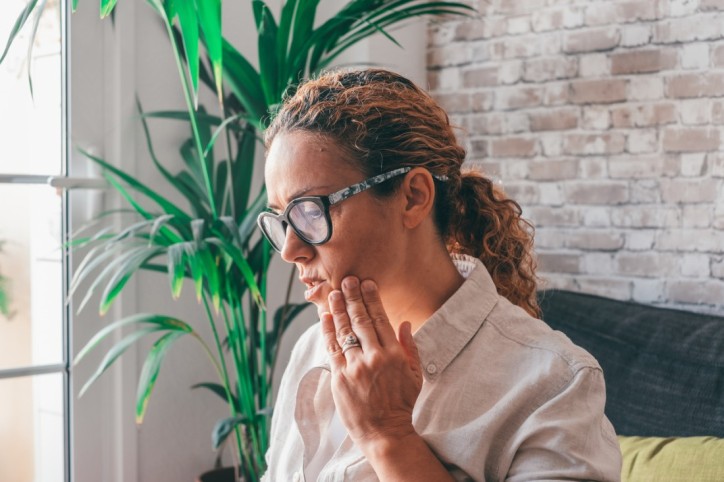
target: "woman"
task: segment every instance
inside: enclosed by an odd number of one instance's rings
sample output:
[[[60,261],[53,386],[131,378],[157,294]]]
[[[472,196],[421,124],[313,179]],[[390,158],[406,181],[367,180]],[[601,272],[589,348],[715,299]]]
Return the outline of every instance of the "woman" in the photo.
[[[259,216],[261,229],[286,262],[295,264],[306,287],[305,298],[317,306],[321,322],[311,328],[298,340],[282,382],[272,423],[267,480],[343,481],[548,480],[619,480],[620,454],[613,428],[604,415],[605,391],[601,368],[590,355],[538,320],[531,228],[520,216],[520,207],[480,174],[461,171],[465,151],[458,145],[446,115],[433,99],[404,77],[382,70],[329,73],[306,83],[286,99],[266,133],[267,156],[265,172],[270,211]]]

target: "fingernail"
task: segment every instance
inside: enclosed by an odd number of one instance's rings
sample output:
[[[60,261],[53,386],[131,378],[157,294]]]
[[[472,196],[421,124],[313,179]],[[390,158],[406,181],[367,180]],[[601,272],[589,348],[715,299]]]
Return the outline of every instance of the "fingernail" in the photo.
[[[348,289],[354,289],[358,287],[358,279],[355,277],[346,277],[344,281],[344,286]]]
[[[366,292],[373,292],[375,289],[375,283],[371,280],[366,280],[364,281],[363,281],[361,286],[363,291]]]
[[[338,301],[342,299],[342,294],[340,291],[336,290],[335,290],[330,293],[330,297],[332,301]]]

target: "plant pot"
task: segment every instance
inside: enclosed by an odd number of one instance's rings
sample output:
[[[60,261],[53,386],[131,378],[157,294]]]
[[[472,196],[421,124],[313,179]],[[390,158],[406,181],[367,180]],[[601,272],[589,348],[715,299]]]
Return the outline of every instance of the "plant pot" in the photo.
[[[233,467],[224,467],[212,470],[204,473],[200,475],[196,478],[196,482],[237,482],[235,479],[235,472]]]

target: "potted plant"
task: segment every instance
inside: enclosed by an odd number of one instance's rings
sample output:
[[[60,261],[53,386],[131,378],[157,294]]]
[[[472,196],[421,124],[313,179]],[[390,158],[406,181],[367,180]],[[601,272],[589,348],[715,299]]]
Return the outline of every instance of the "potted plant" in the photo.
[[[9,318],[11,315],[10,309],[9,286],[9,279],[5,276],[0,273],[0,315],[4,316],[5,318]],[[2,253],[2,249],[5,241],[0,241],[0,253]]]
[[[271,410],[271,384],[281,337],[292,320],[307,305],[286,303],[269,317],[266,308],[267,273],[272,253],[269,245],[256,231],[256,217],[266,206],[265,188],[252,192],[252,170],[259,135],[284,94],[305,78],[329,66],[346,49],[378,31],[396,43],[385,29],[409,18],[435,14],[468,15],[473,9],[461,2],[410,0],[352,0],[344,3],[334,16],[316,26],[318,0],[285,0],[277,20],[264,0],[251,1],[258,38],[258,71],[221,33],[221,0],[148,0],[167,32],[186,103],[186,111],[140,113],[151,161],[184,202],[175,203],[135,177],[89,153],[84,154],[103,168],[103,176],[128,203],[134,218],[118,233],[93,223],[88,235],[74,238],[71,245],[88,250],[74,276],[70,294],[85,292],[78,309],[82,309],[96,292],[100,292],[100,313],[105,314],[131,277],[142,269],[166,274],[172,295],[179,296],[185,280],[193,283],[197,299],[202,304],[213,336],[211,341],[203,339],[191,323],[161,314],[139,314],[111,323],[100,330],[76,356],[76,363],[117,329],[127,332],[107,353],[81,394],[135,342],[146,336],[158,336],[147,356],[138,381],[136,419],[141,424],[165,354],[180,337],[191,337],[199,343],[218,373],[218,381],[196,385],[214,392],[228,403],[229,413],[212,430],[213,447],[218,448],[229,438],[236,454],[236,480],[257,481],[264,472]],[[147,122],[150,117],[187,122],[192,136],[178,149],[185,168],[173,173],[156,157]],[[213,90],[219,99],[218,114],[213,114],[204,106],[197,107],[200,84]],[[32,0],[16,21],[8,46],[33,11],[45,3]],[[111,15],[117,1],[101,0],[101,16]],[[216,145],[221,138],[225,141],[223,149]]]

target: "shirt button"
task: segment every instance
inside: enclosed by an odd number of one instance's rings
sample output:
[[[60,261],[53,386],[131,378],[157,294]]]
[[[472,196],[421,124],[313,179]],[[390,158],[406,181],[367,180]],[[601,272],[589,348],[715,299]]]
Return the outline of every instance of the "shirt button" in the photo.
[[[430,375],[435,374],[437,371],[437,366],[433,363],[429,363],[426,368],[426,370]]]

